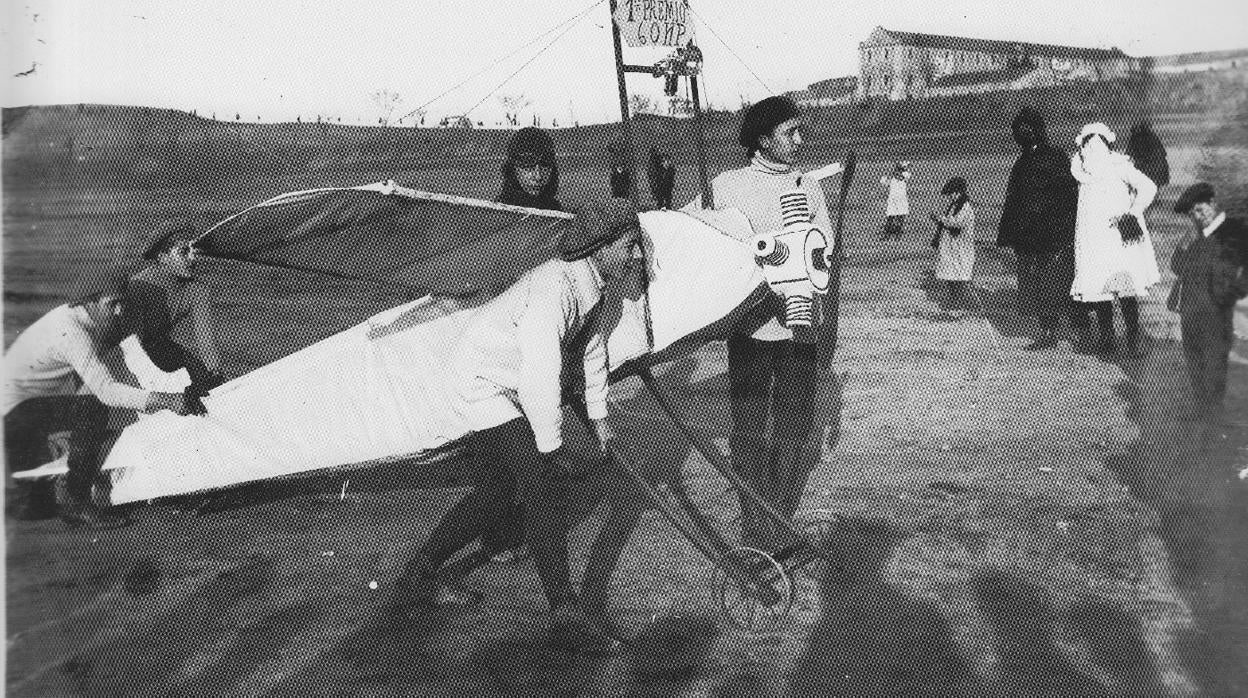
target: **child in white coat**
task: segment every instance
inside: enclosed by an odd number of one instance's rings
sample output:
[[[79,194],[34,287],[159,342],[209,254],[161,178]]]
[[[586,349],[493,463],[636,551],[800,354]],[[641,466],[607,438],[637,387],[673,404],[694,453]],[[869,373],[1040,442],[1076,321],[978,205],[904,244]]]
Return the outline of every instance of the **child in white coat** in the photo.
[[[907,182],[910,177],[910,163],[903,161],[895,164],[891,174],[881,177],[880,181],[887,191],[886,214],[884,226],[879,239],[884,240],[891,238],[900,239],[904,232],[905,220],[909,212],[908,191]]]
[[[969,286],[972,276],[975,259],[975,211],[967,192],[967,183],[963,177],[953,177],[941,188],[941,194],[947,198],[947,204],[943,210],[934,211],[930,216],[937,226],[937,233],[932,242],[937,251],[935,274],[936,278],[944,281],[947,289],[946,305],[951,312],[959,315],[971,307]]]

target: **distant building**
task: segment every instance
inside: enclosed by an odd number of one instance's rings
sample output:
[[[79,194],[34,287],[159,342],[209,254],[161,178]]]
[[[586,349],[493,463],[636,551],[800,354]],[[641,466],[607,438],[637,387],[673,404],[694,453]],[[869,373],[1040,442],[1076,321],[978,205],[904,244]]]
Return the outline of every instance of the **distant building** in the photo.
[[[897,100],[1051,86],[1073,81],[1097,81],[1129,77],[1141,73],[1141,60],[1128,56],[1118,49],[1097,49],[903,32],[876,27],[868,39],[859,45],[860,71],[855,92],[859,99],[878,98]]]
[[[1234,49],[1230,50],[1178,54],[1152,57],[1145,59],[1146,66],[1153,74],[1176,74],[1238,69],[1248,69],[1248,49]]]
[[[835,105],[854,101],[857,90],[858,78],[854,76],[848,76],[823,80],[809,85],[807,89],[791,91],[783,94],[804,108]]]

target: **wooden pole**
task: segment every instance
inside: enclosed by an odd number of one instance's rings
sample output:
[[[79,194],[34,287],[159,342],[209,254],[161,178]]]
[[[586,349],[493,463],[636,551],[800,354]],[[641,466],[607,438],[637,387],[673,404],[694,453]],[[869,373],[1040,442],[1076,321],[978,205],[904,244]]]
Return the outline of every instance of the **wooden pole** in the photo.
[[[689,78],[694,112],[700,187],[702,195],[701,199],[704,210],[714,208],[713,194],[709,184],[707,165],[706,150],[704,139],[703,116],[701,111],[697,76],[692,74]]]
[[[623,141],[628,164],[627,172],[629,197],[634,206],[638,206],[638,197],[633,178],[633,171],[635,163],[631,131],[627,87],[625,77],[625,67],[623,61],[622,42],[618,26],[615,21],[615,17],[617,6],[617,0],[609,0],[615,65],[617,76],[618,91],[621,113],[621,120]]]

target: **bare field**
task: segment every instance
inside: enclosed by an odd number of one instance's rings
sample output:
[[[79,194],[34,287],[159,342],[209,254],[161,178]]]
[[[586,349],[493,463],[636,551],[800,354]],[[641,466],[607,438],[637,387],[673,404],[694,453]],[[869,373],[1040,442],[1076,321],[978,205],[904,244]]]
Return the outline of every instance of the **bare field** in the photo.
[[[389,466],[321,476],[228,494],[201,511],[182,499],[133,508],[135,526],[110,533],[68,531],[58,522],[6,523],[7,692],[16,696],[436,696],[449,695],[814,696],[1230,696],[1248,693],[1248,636],[1245,486],[1232,477],[1248,460],[1248,367],[1233,364],[1227,425],[1181,422],[1189,397],[1172,315],[1163,308],[1169,280],[1142,305],[1150,351],[1141,361],[1109,363],[1061,349],[1040,355],[1021,351],[1030,328],[1014,314],[1012,262],[991,246],[1011,155],[925,160],[915,153],[911,224],[902,242],[878,242],[885,163],[865,158],[852,192],[837,361],[819,401],[833,428],[802,505],[806,519],[838,514],[828,567],[798,578],[793,618],[755,636],[712,625],[711,566],[653,510],[644,515],[612,580],[612,616],[637,638],[620,658],[563,656],[542,646],[542,601],[530,564],[485,567],[470,582],[486,594],[480,606],[411,621],[390,614],[389,591],[407,556],[457,494],[455,466]],[[281,191],[312,186],[360,184],[390,177],[412,187],[490,198],[497,164],[476,162],[332,182],[305,175],[197,187],[116,191],[81,182],[5,191],[5,341],[59,301],[74,274],[125,248],[149,223],[176,214],[212,221]],[[353,324],[400,299],[370,288],[215,262],[210,268],[229,374],[239,374]],[[965,175],[979,207],[981,249],[976,282],[986,312],[958,321],[942,321],[923,219],[948,175]],[[643,463],[658,473],[683,467],[699,505],[724,527],[734,527],[735,499],[631,379],[612,387],[618,425]],[[667,367],[662,376],[693,425],[724,447],[728,430],[724,347],[712,343]],[[571,158],[562,175],[564,203],[606,194],[606,172],[588,158]],[[1150,219],[1163,267],[1185,222],[1168,209],[1192,170],[1177,164],[1185,180],[1166,188]],[[697,185],[692,165],[682,165],[677,200],[686,200]],[[576,532],[579,552],[598,524],[593,515]]]

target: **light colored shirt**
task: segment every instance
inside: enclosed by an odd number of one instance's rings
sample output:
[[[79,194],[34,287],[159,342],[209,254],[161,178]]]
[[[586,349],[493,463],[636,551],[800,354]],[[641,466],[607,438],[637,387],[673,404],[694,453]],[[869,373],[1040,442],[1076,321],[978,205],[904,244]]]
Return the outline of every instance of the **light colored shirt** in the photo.
[[[452,367],[470,426],[477,431],[497,426],[522,416],[527,419],[534,433],[538,449],[544,453],[554,452],[562,445],[562,381],[565,359],[583,361],[585,400],[590,419],[603,419],[607,417],[608,357],[600,326],[590,313],[601,301],[604,282],[591,258],[570,262],[551,260],[527,272],[514,285],[482,306],[471,318],[452,354]],[[590,333],[582,356],[569,356],[569,345],[584,330]]]
[[[802,173],[783,164],[770,162],[756,155],[749,166],[724,172],[715,177],[711,185],[716,209],[735,208],[745,214],[751,225],[753,234],[782,230],[784,224],[780,204],[780,194],[800,188],[807,193],[810,205],[812,225],[821,230],[828,240],[839,247],[828,215],[825,196],[820,184],[804,181],[799,185]],[[774,315],[751,333],[752,338],[764,341],[776,341],[793,339],[793,332],[784,326],[778,317]],[[685,207],[691,209],[701,209],[700,195]]]
[[[1214,233],[1226,219],[1226,212],[1220,212],[1209,225],[1202,229],[1202,233],[1204,237],[1208,237]]]
[[[146,406],[149,392],[117,381],[99,357],[96,338],[100,330],[85,306],[62,305],[50,311],[22,332],[4,354],[3,411],[6,415],[20,403],[31,398],[76,394],[80,385],[84,385],[106,405],[141,410]]]

